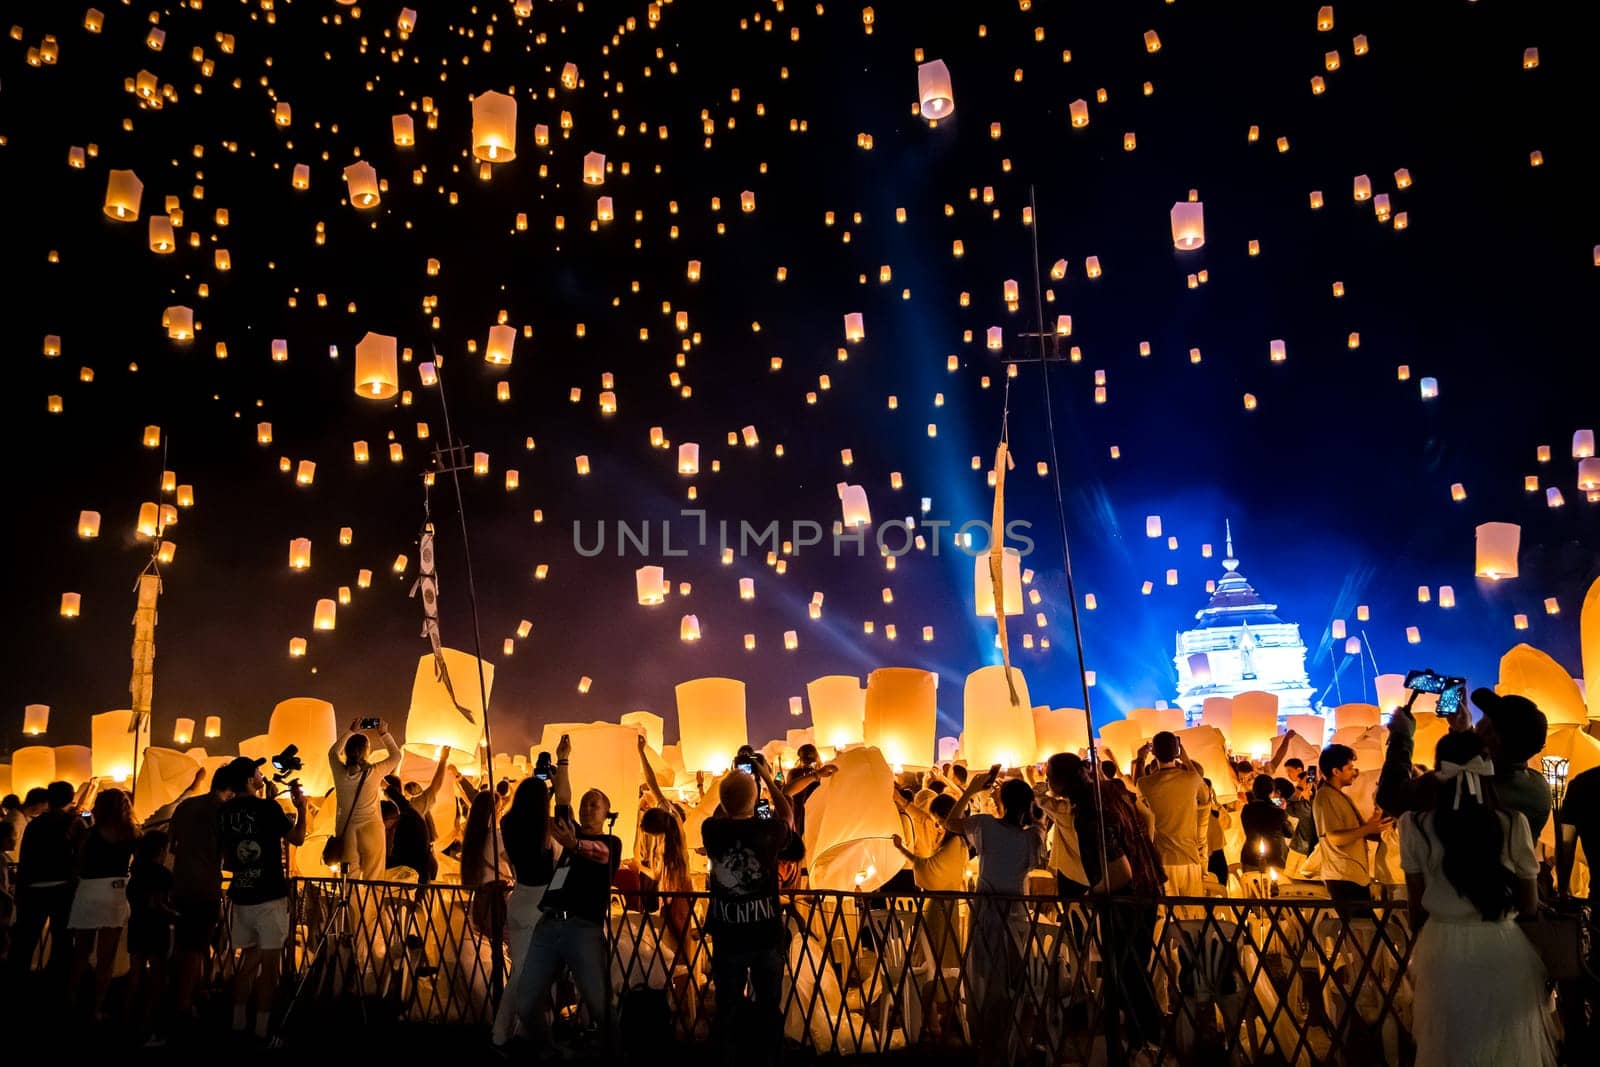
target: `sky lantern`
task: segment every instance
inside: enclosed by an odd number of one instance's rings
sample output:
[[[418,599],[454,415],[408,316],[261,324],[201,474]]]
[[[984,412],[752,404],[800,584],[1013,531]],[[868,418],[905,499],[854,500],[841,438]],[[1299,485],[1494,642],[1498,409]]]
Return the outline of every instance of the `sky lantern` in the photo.
[[[77,592],[64,592],[61,596],[59,607],[59,615],[64,618],[77,618],[81,612],[81,594]]]
[[[475,96],[472,102],[472,149],[475,158],[491,163],[509,162],[516,158],[516,132],[517,104],[514,98],[503,93],[489,91]]]
[[[950,72],[943,60],[933,60],[918,65],[917,73],[920,115],[931,122],[936,122],[952,115],[955,109]]]
[[[304,570],[310,567],[312,544],[310,538],[295,538],[290,541],[289,558],[289,565],[292,570]]]
[[[1205,241],[1203,203],[1197,200],[1175,202],[1171,208],[1170,217],[1172,237],[1175,248],[1180,251],[1194,251],[1202,247]]]
[[[396,146],[407,147],[415,144],[414,124],[412,116],[406,114],[395,114],[391,120],[393,142]]]
[[[336,602],[331,598],[321,598],[316,603],[314,611],[313,629],[321,631],[330,631],[335,629],[337,610]]]
[[[162,324],[166,329],[169,339],[187,341],[193,338],[195,330],[193,309],[187,306],[169,306],[163,314]]]
[[[92,776],[116,782],[128,782],[132,777],[137,760],[135,753],[143,753],[150,743],[150,717],[142,716],[137,734],[129,730],[133,720],[131,709],[105,711],[91,717]]]
[[[1114,757],[1119,767],[1124,771],[1129,770],[1139,748],[1147,738],[1141,722],[1130,718],[1108,721],[1099,728],[1101,759]],[[1113,756],[1105,755],[1108,749]]]
[[[811,710],[813,736],[818,744],[836,749],[863,742],[865,703],[865,691],[858,677],[851,675],[828,675],[807,682],[807,697]]]
[[[1089,122],[1088,102],[1081,98],[1071,102],[1069,106],[1070,123],[1073,128],[1082,128],[1087,126]]]
[[[1052,709],[1046,706],[1032,708],[1032,713],[1036,746],[1032,762],[1043,762],[1056,753],[1077,753],[1089,747],[1089,737],[1086,713],[1082,709],[1072,708]]]
[[[398,391],[398,371],[397,338],[368,331],[357,344],[355,363],[355,390],[358,395],[377,400],[393,398]]]
[[[379,178],[375,169],[368,161],[360,160],[346,167],[343,172],[351,204],[358,209],[365,209],[376,207],[381,201]]]
[[[605,177],[605,155],[598,152],[589,152],[583,158],[583,183],[590,185],[600,185],[604,183]]]
[[[483,360],[491,365],[506,366],[512,364],[516,333],[515,327],[502,324],[490,327]]]
[[[679,474],[688,475],[696,475],[699,470],[699,445],[694,442],[683,442],[678,447],[677,469]]]
[[[572,62],[566,62],[563,66],[560,77],[561,85],[567,89],[574,89],[578,87],[579,74],[577,65]]]
[[[684,614],[680,620],[680,640],[684,642],[698,642],[701,637],[700,623],[697,615],[691,614]]]
[[[862,313],[858,312],[844,314],[844,324],[845,338],[847,342],[854,343],[864,340],[864,318]]]
[[[885,753],[869,748],[841,752],[833,762],[838,771],[820,785],[808,800],[804,842],[812,888],[859,893],[876,891],[905,866],[906,861],[893,847],[892,838],[903,829],[892,795],[894,767]]]
[[[937,678],[932,672],[913,668],[880,668],[869,673],[864,701],[863,742],[879,749],[890,765],[928,766],[934,754],[937,719],[936,696]]]
[[[1004,767],[1015,767],[1032,762],[1037,748],[1032,709],[1025,680],[1020,670],[1010,668],[1011,682],[1016,687],[1019,703],[1012,703],[1006,674],[1008,667],[992,664],[971,672],[966,678],[963,695],[964,715],[963,749],[970,768],[986,767],[997,763]]]
[[[80,511],[77,526],[78,537],[86,540],[97,538],[100,530],[101,516],[99,512],[86,510]]]
[[[1520,525],[1501,522],[1490,522],[1479,525],[1476,529],[1476,576],[1494,581],[1516,578],[1518,574],[1518,554],[1520,543]]]
[[[1004,550],[1002,562],[1003,604],[1005,616],[1023,615],[1025,607],[1021,576],[1021,558],[1018,549],[1007,546]],[[974,557],[974,581],[976,616],[982,618],[995,618],[994,591],[988,552]]]
[[[208,739],[215,739],[221,736],[222,729],[220,716],[215,715],[205,716],[204,723],[204,737]]]
[[[108,175],[108,182],[103,206],[104,214],[117,221],[128,222],[136,221],[139,215],[143,184],[132,170],[111,170]]]
[[[661,566],[648,565],[635,569],[637,602],[642,605],[654,605],[663,603],[669,586],[664,578],[664,570]]]
[[[153,215],[149,218],[148,227],[148,234],[150,250],[159,254],[167,254],[172,252],[176,246],[173,228],[170,217],[165,215]]]
[[[848,528],[860,527],[870,525],[872,520],[868,501],[865,490],[862,486],[841,482],[836,484],[836,492],[841,502],[843,525]]]
[[[289,127],[292,122],[292,107],[287,101],[278,101],[274,107],[274,123],[280,127]]]
[[[1278,698],[1276,694],[1259,691],[1248,691],[1237,694],[1233,700],[1230,742],[1234,752],[1247,754],[1253,758],[1260,758],[1270,754],[1271,744],[1277,733]]]
[[[187,717],[180,717],[175,720],[173,734],[173,740],[174,744],[187,746],[192,742],[195,724],[195,719]]]
[[[1571,456],[1576,459],[1583,459],[1595,456],[1595,434],[1593,429],[1580,429],[1573,434]]]
[[[1544,712],[1550,726],[1567,725],[1581,725],[1587,722],[1588,715],[1583,692],[1569,674],[1549,655],[1525,643],[1520,643],[1504,653],[1499,666],[1499,679],[1494,690],[1501,695],[1520,695],[1528,698]]]
[[[685,767],[693,771],[722,772],[731,767],[734,755],[747,740],[745,684],[741,681],[718,677],[691,679],[675,686],[680,751]]]
[[[43,789],[56,779],[56,751],[48,745],[24,746],[13,750],[11,758],[11,781],[10,790],[21,796],[36,788]]]
[[[310,169],[308,164],[297,164],[293,167],[291,181],[292,187],[298,190],[308,189],[310,184]]]
[[[48,705],[40,704],[29,704],[24,707],[23,731],[24,735],[35,736],[45,733],[48,727],[50,709]]]
[[[454,690],[454,698],[439,677],[435,658],[431,653],[419,657],[404,729],[404,739],[407,744],[448,745],[471,760],[482,742],[484,732],[483,699],[478,683],[479,661],[468,653],[446,647],[441,650]],[[494,665],[486,660],[481,663],[484,687],[493,702]],[[470,713],[470,719],[457,708],[458,703]]]

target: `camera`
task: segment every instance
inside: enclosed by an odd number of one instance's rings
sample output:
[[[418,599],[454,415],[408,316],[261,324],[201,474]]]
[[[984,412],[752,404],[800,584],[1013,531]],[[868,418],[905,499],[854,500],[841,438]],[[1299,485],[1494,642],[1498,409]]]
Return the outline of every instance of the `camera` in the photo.
[[[361,730],[375,730],[379,728],[381,723],[381,718],[376,716],[360,718],[358,725]]]
[[[303,768],[303,761],[298,755],[297,745],[291,743],[280,753],[271,757],[270,764],[274,772],[273,779],[280,784],[286,784],[288,777]]]
[[[548,751],[542,751],[538,754],[533,774],[535,778],[548,783],[553,779],[553,772],[551,756]]]

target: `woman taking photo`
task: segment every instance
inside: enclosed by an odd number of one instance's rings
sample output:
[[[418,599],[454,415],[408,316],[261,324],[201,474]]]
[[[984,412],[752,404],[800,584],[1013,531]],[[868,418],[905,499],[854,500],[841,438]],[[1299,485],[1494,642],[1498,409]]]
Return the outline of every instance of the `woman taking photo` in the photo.
[[[1535,915],[1537,863],[1527,819],[1521,813],[1502,810],[1495,795],[1494,768],[1477,733],[1457,730],[1440,738],[1436,751],[1437,782],[1432,809],[1403,814],[1399,825],[1402,863],[1406,878],[1408,907],[1416,940],[1409,970],[1415,988],[1414,1021],[1418,1067],[1543,1067],[1556,1063],[1546,1023],[1544,997],[1545,968],[1534,947],[1516,923],[1516,917]]]
[[[92,826],[83,839],[79,855],[79,880],[68,923],[73,953],[68,990],[76,995],[92,950],[95,958],[93,1017],[96,1024],[104,1021],[107,994],[114,970],[119,943],[130,912],[126,886],[137,836],[129,794],[119,789],[107,789],[96,795],[92,810]]]
[[[399,768],[403,753],[401,746],[391,735],[386,721],[378,719],[375,729],[363,729],[359,718],[351,722],[348,732],[329,749],[329,762],[335,788],[337,828],[341,846],[331,846],[324,856],[330,856],[337,847],[342,858],[342,870],[352,878],[378,879],[386,868],[386,833],[380,806],[382,780]],[[373,733],[378,736],[385,754],[384,760],[377,765],[367,762]]]
[[[506,932],[510,957],[510,970],[494,1020],[492,1043],[497,1047],[503,1047],[513,1035],[516,1026],[519,981],[527,965],[532,936],[542,914],[540,904],[553,872],[556,858],[550,831],[550,791],[545,781],[536,776],[522,780],[514,794],[510,808],[501,821],[503,846],[515,876],[515,883],[507,898]]]
[[[484,789],[475,794],[470,804],[463,834],[460,867],[460,882],[463,887],[475,888],[496,882],[508,882],[512,879],[513,871],[507,848],[497,816],[499,798],[492,790]]]

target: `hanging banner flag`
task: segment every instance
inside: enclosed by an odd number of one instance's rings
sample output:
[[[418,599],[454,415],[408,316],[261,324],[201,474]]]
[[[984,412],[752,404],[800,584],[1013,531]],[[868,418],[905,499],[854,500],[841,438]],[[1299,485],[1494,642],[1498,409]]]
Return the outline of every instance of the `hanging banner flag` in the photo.
[[[995,492],[992,516],[989,568],[993,591],[993,602],[996,607],[995,614],[1010,700],[1012,706],[1020,706],[1021,702],[1011,672],[1008,634],[1006,625],[1004,567],[1004,488],[1006,472],[1010,461],[1007,443],[1002,439],[997,448],[995,466]]]
[[[438,585],[435,570],[434,536],[431,524],[424,527],[419,542],[419,576],[409,594],[415,598],[420,592],[424,613],[424,620],[421,634],[429,639],[434,654],[436,679],[443,685],[456,709],[470,722],[476,721],[471,710],[461,705],[455,694],[443,652],[438,616]]]

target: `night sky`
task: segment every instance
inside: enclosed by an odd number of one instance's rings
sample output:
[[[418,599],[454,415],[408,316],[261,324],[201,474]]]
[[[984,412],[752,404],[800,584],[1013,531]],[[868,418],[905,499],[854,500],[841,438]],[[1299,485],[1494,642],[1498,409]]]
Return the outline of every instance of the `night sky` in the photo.
[[[23,704],[51,704],[50,744],[87,741],[90,714],[126,705],[134,579],[150,551],[132,535],[140,502],[157,500],[164,453],[141,447],[144,426],[161,426],[166,465],[197,497],[174,529],[156,640],[155,738],[169,738],[174,717],[223,716],[222,750],[264,729],[273,703],[299,694],[402,721],[422,640],[413,583],[426,468],[445,431],[437,391],[420,386],[416,364],[438,350],[457,437],[492,458],[488,476],[462,476],[486,655],[495,662],[495,747],[522,750],[546,721],[610,719],[638,707],[664,714],[674,738],[673,684],[719,673],[748,681],[751,740],[781,735],[807,678],[898,665],[940,670],[941,734],[959,730],[961,677],[1000,655],[973,607],[972,561],[949,544],[896,561],[806,548],[778,575],[759,551],[723,566],[715,543],[681,558],[616,554],[614,526],[705,508],[710,522],[837,521],[837,481],[865,486],[875,518],[987,519],[1008,359],[1036,359],[1033,237],[1045,272],[1044,320],[1073,316],[1049,371],[1059,457],[1049,455],[1042,365],[1023,363],[1010,389],[1008,516],[1032,522],[1035,609],[1010,621],[1013,655],[1038,703],[1082,706],[1052,482],[1035,464],[1061,475],[1077,590],[1099,602],[1081,617],[1097,721],[1174,696],[1173,638],[1205,603],[1230,518],[1243,571],[1305,636],[1313,685],[1358,698],[1362,669],[1327,636],[1335,618],[1364,634],[1382,671],[1428,666],[1491,684],[1502,652],[1527,639],[1579,676],[1578,607],[1600,569],[1598,508],[1578,488],[1572,433],[1600,423],[1592,319],[1600,289],[1592,14],[1573,4],[1337,2],[1330,33],[1310,2],[874,4],[870,35],[860,5],[665,3],[652,27],[645,3],[449,3],[414,0],[416,31],[397,32],[402,4],[213,0],[155,8],[102,1],[103,32],[86,31],[83,3],[11,2],[0,66],[0,173],[6,193],[5,410],[12,548],[0,745],[19,745]],[[472,626],[454,492],[434,486],[445,642],[470,651]],[[472,94],[494,89],[517,97],[517,156],[482,179],[472,153]],[[399,369],[412,406],[354,395],[354,345],[368,331],[393,335],[417,357]],[[1473,580],[1474,526],[1492,520],[1522,524],[1521,577],[1496,585]],[[934,127],[916,115],[918,49],[950,66],[957,114]],[[145,184],[137,223],[116,223],[101,211],[110,169],[133,169]],[[1167,212],[1193,188],[1205,205],[1205,248],[1175,252]],[[650,609],[635,603],[634,568],[652,562],[693,590]],[[352,208],[341,172],[359,156],[388,183],[377,209]],[[368,567],[375,575],[327,632],[312,631],[313,606]],[[183,216],[175,252],[151,252],[147,227],[173,196]],[[481,351],[500,314],[519,331],[511,367],[487,366]],[[1361,174],[1391,200],[1388,224],[1351,193]],[[124,85],[143,70],[171,89],[159,109]],[[192,306],[198,336],[170,341],[162,313]],[[580,181],[585,152],[605,152],[610,170],[600,188]],[[676,444],[701,444],[700,475],[676,473]],[[607,522],[606,553],[586,559],[573,549],[574,522],[589,545]],[[313,539],[309,571],[286,566],[292,537]],[[416,145],[393,144],[391,115],[413,116]],[[75,536],[81,508],[103,513],[97,541]],[[866,338],[846,347],[842,316],[862,312]],[[620,410],[603,416],[597,399],[609,371]],[[679,641],[683,613],[700,617],[703,641]],[[616,220],[591,228],[600,195],[614,198]],[[82,593],[81,617],[59,616],[65,591]],[[315,460],[315,484],[297,487],[292,465]],[[1067,120],[1075,99],[1089,102],[1086,128]],[[310,165],[310,189],[291,187],[294,164]],[[57,62],[29,64],[51,34]],[[503,657],[521,618],[533,631]],[[758,446],[726,443],[752,424]],[[675,547],[696,530],[676,518]]]

